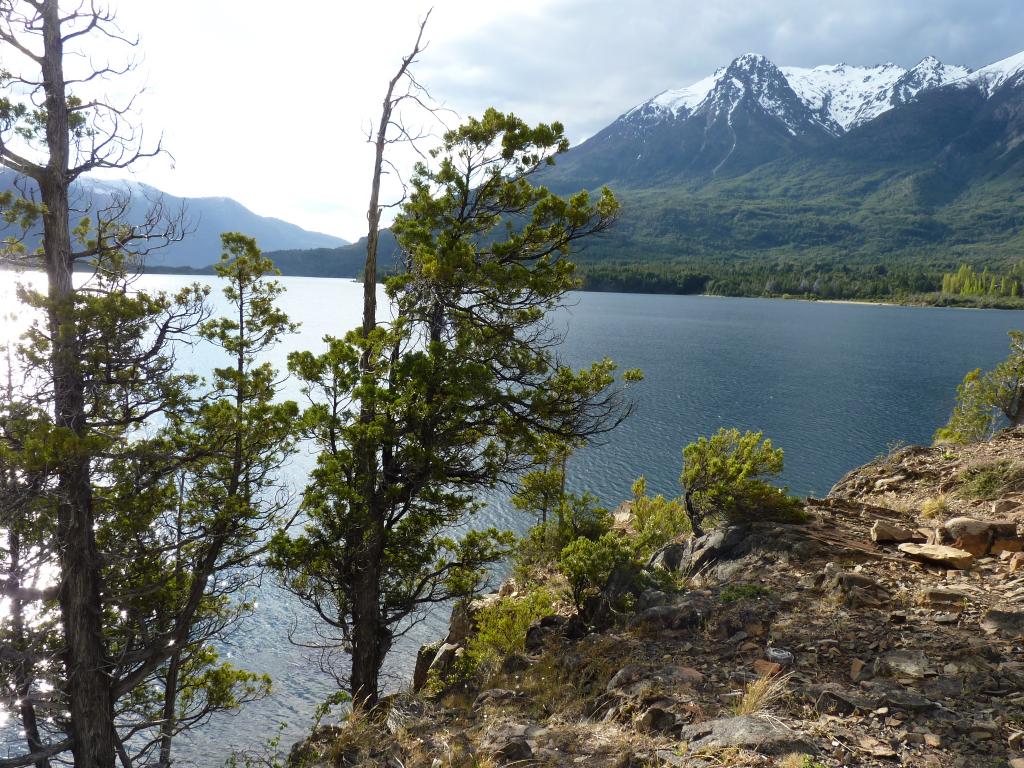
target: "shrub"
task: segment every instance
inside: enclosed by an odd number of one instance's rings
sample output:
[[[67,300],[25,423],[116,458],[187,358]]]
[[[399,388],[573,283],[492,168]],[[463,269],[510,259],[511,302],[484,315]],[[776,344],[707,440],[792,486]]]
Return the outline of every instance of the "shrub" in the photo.
[[[1009,492],[1024,489],[1024,465],[1018,464],[1008,460],[999,461],[970,468],[962,474],[959,490],[960,495],[967,499],[986,500],[995,499]]]
[[[560,553],[558,565],[568,582],[571,596],[578,611],[585,616],[592,616],[596,611],[595,603],[606,597],[613,574],[619,569],[633,564],[633,554],[620,535],[609,531],[596,540],[578,538],[570,542]]]
[[[646,495],[646,479],[642,476],[634,482],[632,487],[633,497],[632,511],[636,533],[635,544],[638,555],[642,557],[652,554],[664,545],[684,534],[693,533],[683,501],[679,499],[668,500],[662,495],[651,497]]]
[[[747,432],[741,435],[737,429],[721,429],[709,439],[703,436],[683,449],[683,469],[679,479],[684,489],[684,502],[694,535],[703,533],[702,522],[709,517],[747,517],[762,511],[779,514],[795,514],[798,502],[790,501],[788,496],[766,483],[764,478],[780,474],[783,468],[783,450],[775,448],[760,432]]]
[[[969,372],[957,389],[957,400],[948,423],[936,432],[934,438],[936,443],[965,444],[989,439],[1001,421],[1016,425],[1024,424],[1024,331],[1010,331],[1010,355],[990,371],[983,373],[979,368]]]
[[[476,631],[467,644],[466,657],[474,670],[492,671],[500,660],[510,655],[524,652],[527,629],[535,621],[554,612],[557,600],[554,591],[543,587],[532,590],[520,598],[502,598],[482,608],[475,617]]]
[[[556,565],[559,555],[568,544],[578,538],[597,540],[611,529],[612,517],[608,510],[599,506],[595,497],[587,493],[581,496],[567,495],[555,506],[552,518],[531,528],[521,541],[515,556],[514,574],[526,582],[534,571]]]

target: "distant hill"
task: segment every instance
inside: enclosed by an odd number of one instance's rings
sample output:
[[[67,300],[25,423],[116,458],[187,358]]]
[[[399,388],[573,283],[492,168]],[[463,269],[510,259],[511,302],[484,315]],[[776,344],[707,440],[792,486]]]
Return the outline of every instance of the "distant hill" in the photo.
[[[128,199],[127,222],[141,223],[154,200],[162,199],[166,211],[175,212],[184,209],[189,233],[185,239],[154,252],[146,259],[149,264],[160,267],[188,267],[201,268],[216,262],[221,251],[220,234],[226,231],[238,231],[254,237],[263,250],[327,248],[345,245],[349,242],[342,238],[307,230],[277,218],[259,216],[232,199],[224,197],[182,198],[166,194],[151,186],[133,181],[122,180],[108,181],[84,177],[73,185],[72,203],[76,210],[75,216],[82,216],[84,211],[102,209],[116,197]],[[12,172],[0,169],[0,190],[12,189],[15,177]],[[39,243],[40,233],[32,233],[27,243],[34,246]]]

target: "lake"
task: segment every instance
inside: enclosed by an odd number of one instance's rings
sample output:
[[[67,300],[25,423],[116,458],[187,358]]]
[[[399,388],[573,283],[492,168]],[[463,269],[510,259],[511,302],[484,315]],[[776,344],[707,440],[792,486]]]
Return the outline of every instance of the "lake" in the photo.
[[[1024,328],[1024,313],[1018,312],[684,296],[578,293],[557,319],[567,333],[560,353],[565,361],[579,366],[609,355],[624,368],[641,367],[646,380],[632,389],[636,414],[600,444],[583,449],[570,463],[570,487],[590,491],[611,507],[629,495],[631,482],[643,473],[650,492],[677,495],[682,446],[723,426],[761,430],[786,452],[783,481],[794,493],[822,495],[846,472],[901,443],[926,443],[948,416],[957,386],[967,369],[990,367],[1007,355],[1007,330]],[[302,632],[306,616],[266,578],[255,615],[229,643],[233,662],[273,677],[275,690],[271,698],[246,707],[240,715],[220,717],[179,748],[178,759],[218,765],[233,747],[254,747],[273,735],[279,722],[287,722],[285,742],[308,729],[313,709],[333,688],[303,650],[288,643],[289,630]],[[339,334],[360,323],[361,285],[346,279],[281,278],[287,289],[282,304],[302,330],[273,356],[280,367],[289,349],[320,348],[324,333]],[[389,668],[395,686],[405,683],[418,645],[443,635],[447,616],[437,614],[425,621],[393,658]],[[488,497],[478,522],[522,530],[531,522],[515,514],[499,494]],[[140,279],[144,287],[173,289],[192,281],[189,277],[156,275]],[[14,274],[0,272],[0,318],[9,311]],[[293,487],[300,490],[309,457],[297,460],[287,471]],[[200,351],[187,357],[187,366],[202,374],[213,361]],[[17,322],[0,326],[0,341],[17,333]]]

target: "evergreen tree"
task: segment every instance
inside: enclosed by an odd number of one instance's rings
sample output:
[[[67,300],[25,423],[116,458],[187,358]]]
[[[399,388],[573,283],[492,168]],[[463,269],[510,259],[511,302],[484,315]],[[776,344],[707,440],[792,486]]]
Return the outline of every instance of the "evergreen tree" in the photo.
[[[471,594],[487,566],[506,553],[511,538],[495,530],[463,532],[478,506],[477,493],[530,466],[544,437],[575,443],[611,429],[627,412],[621,388],[614,386],[614,366],[608,359],[578,372],[559,364],[553,350],[558,338],[545,318],[578,283],[567,256],[574,242],[606,230],[617,214],[617,204],[607,189],[594,201],[585,191],[566,200],[530,183],[530,178],[568,147],[561,124],[530,126],[514,116],[492,111],[445,134],[431,165],[420,164],[411,183],[411,193],[393,227],[404,254],[404,271],[386,282],[386,293],[395,313],[392,322],[329,339],[326,354],[293,354],[290,364],[313,402],[303,422],[321,452],[302,504],[309,522],[301,536],[277,536],[273,561],[286,585],[335,633],[324,645],[350,651],[351,668],[343,678],[357,705],[372,707],[379,697],[381,668],[392,645],[421,608]]]

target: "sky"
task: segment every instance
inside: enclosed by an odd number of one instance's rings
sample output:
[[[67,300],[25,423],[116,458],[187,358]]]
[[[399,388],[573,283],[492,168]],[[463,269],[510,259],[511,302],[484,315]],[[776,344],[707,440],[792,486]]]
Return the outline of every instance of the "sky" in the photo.
[[[121,28],[140,39],[138,74],[146,89],[136,106],[147,137],[161,136],[171,155],[136,165],[132,177],[175,195],[233,197],[254,211],[352,240],[364,235],[372,150],[365,138],[379,110],[387,82],[414,41],[419,23],[431,7],[430,1],[270,0],[121,0],[115,4]],[[518,0],[514,3],[477,0],[435,0],[425,35],[428,44],[414,70],[433,98],[450,110],[443,119],[450,125],[491,105],[534,122],[560,120],[573,143],[584,140],[629,108],[666,89],[690,85],[745,52],[763,53],[781,66],[894,63],[910,67],[926,55],[976,68],[1024,50],[1024,0],[630,0]],[[400,151],[392,157],[403,172],[416,158]],[[436,133],[438,125],[413,114],[410,123]]]

